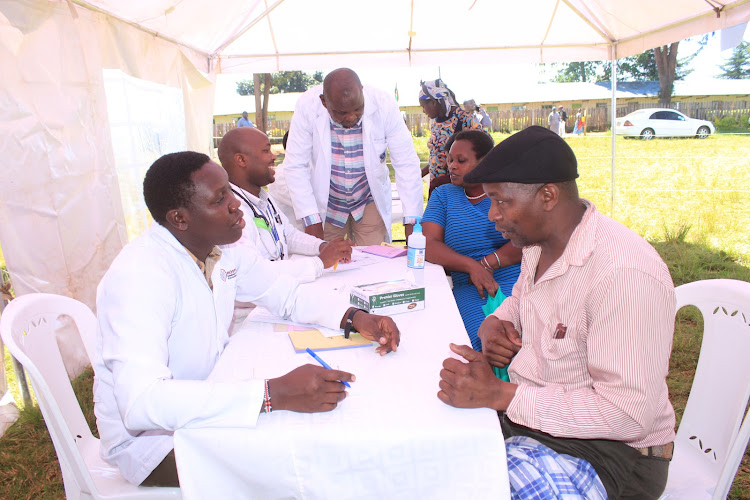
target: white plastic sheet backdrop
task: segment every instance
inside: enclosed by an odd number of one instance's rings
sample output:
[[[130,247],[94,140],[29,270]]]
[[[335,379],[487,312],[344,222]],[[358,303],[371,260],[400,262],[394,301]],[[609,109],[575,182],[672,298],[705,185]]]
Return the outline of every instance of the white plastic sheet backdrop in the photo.
[[[142,187],[144,176],[149,166],[163,154],[186,150],[185,116],[183,109],[183,95],[181,89],[171,87],[131,77],[118,70],[104,70],[104,81],[116,171],[118,177],[127,233],[130,240],[145,230],[152,222],[143,198]]]
[[[185,130],[184,143],[188,148],[208,153],[212,135],[213,81],[194,67],[195,56],[122,23],[110,21],[104,16],[60,2],[41,2],[30,0],[0,0],[0,150],[4,164],[0,171],[0,241],[16,295],[40,291],[74,297],[94,309],[96,287],[107,268],[127,240],[125,221],[116,171],[102,69],[119,68],[134,77],[149,80],[182,91],[182,115],[168,118]],[[87,364],[79,343],[72,340],[78,332],[62,329],[58,343],[70,351],[63,354],[70,373],[77,373]],[[118,102],[118,106],[128,107],[128,103]],[[133,291],[137,294],[137,279]]]

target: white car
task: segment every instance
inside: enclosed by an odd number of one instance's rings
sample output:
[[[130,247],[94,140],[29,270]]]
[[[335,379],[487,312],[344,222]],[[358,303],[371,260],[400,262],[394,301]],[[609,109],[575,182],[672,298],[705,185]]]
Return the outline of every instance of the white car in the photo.
[[[704,139],[715,132],[715,126],[709,121],[693,119],[675,110],[662,108],[650,108],[638,110],[616,120],[616,134],[628,137],[640,137],[645,140],[649,140],[655,137],[695,137]]]

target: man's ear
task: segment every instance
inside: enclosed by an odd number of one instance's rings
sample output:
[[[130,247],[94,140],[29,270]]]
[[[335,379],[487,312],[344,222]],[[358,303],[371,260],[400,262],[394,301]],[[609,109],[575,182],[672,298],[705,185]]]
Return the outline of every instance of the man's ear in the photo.
[[[174,209],[168,211],[166,215],[166,221],[169,226],[174,229],[180,231],[186,231],[189,227],[189,214],[186,209],[182,208]]]
[[[320,94],[320,99],[323,106],[327,109],[327,108],[326,102],[324,94]]]
[[[234,164],[238,166],[244,168],[246,165],[245,159],[243,154],[238,152],[234,154]]]
[[[541,188],[539,192],[542,197],[543,202],[545,211],[549,211],[556,206],[559,201],[560,191],[558,185],[549,183],[551,184],[546,184]]]

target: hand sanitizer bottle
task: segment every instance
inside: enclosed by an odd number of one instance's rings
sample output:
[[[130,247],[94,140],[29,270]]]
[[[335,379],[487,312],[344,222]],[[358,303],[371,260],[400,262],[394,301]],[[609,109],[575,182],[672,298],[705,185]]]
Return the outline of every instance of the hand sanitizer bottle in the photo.
[[[407,280],[418,286],[424,286],[424,277],[425,257],[426,239],[422,232],[421,222],[421,218],[418,217],[412,233],[408,238],[407,243],[408,247],[407,256]]]

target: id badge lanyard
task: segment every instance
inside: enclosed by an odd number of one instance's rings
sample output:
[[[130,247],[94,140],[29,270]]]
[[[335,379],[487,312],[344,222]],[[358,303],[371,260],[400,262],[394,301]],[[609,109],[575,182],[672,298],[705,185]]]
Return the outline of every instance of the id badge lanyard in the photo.
[[[233,189],[232,191],[244,201],[250,208],[253,213],[253,221],[256,226],[261,229],[269,232],[274,242],[275,247],[274,251],[269,250],[263,238],[259,238],[263,241],[263,244],[272,256],[272,260],[284,260],[284,246],[279,235],[278,228],[281,224],[281,219],[275,207],[269,198],[267,204],[267,213],[265,214],[260,210],[242,193],[238,192]]]

